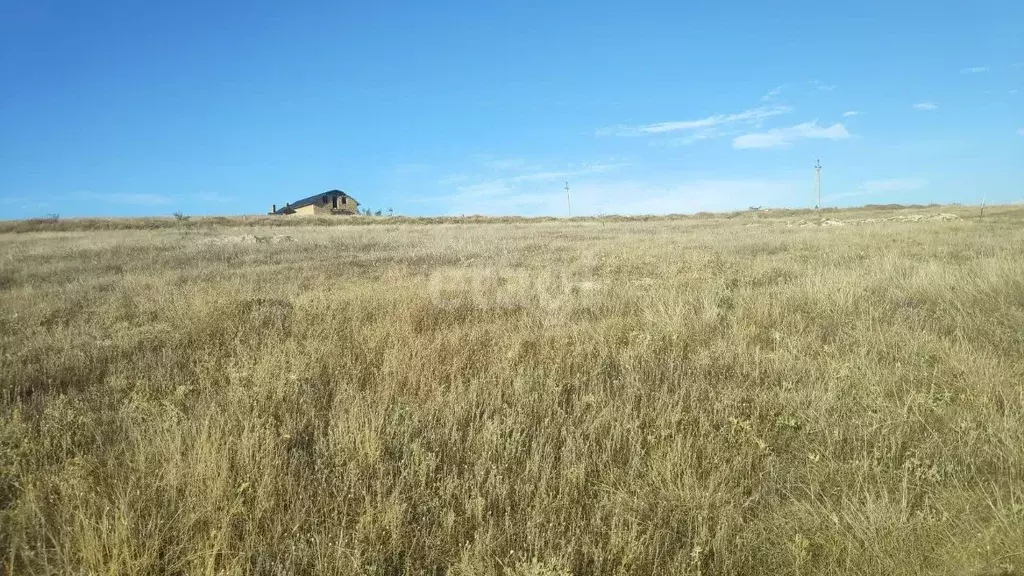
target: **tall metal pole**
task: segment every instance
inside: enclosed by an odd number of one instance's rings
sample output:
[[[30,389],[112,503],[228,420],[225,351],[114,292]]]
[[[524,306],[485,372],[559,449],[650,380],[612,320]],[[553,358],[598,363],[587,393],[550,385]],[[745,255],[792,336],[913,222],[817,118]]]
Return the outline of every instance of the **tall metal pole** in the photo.
[[[822,166],[820,160],[816,160],[815,168],[816,178],[817,202],[815,208],[820,210],[821,202],[821,172]]]
[[[567,207],[568,216],[571,217],[571,208],[569,192],[569,187],[568,182],[565,182],[565,191],[566,195]]]

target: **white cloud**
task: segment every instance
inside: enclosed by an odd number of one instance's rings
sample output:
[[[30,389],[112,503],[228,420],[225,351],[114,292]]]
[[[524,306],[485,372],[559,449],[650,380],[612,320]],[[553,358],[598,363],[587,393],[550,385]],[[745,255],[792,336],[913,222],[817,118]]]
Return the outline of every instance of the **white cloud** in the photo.
[[[29,196],[0,196],[0,205],[11,205],[32,204],[36,202],[36,198]]]
[[[930,102],[921,102],[913,105],[913,109],[919,110],[930,111],[938,109],[938,105],[934,103]]]
[[[474,161],[488,169],[493,173],[476,178],[466,173],[451,174],[438,180],[438,184],[445,187],[456,186],[460,189],[466,189],[476,185],[470,183],[484,177],[492,186],[496,183],[509,184],[520,182],[540,182],[552,180],[562,180],[583,175],[607,172],[626,165],[622,163],[605,162],[581,164],[558,170],[547,169],[520,158],[496,158],[484,155],[476,155]],[[496,175],[492,172],[502,173]]]
[[[496,159],[491,159],[483,160],[482,164],[494,170],[512,170],[524,168],[528,163],[522,158],[498,158]]]
[[[409,175],[425,173],[431,169],[430,165],[423,163],[410,162],[412,163],[407,163],[399,164],[393,167],[393,172],[399,175]]]
[[[49,198],[53,203],[39,203],[27,198],[12,197],[7,199],[7,203],[13,204],[20,203],[23,208],[52,206],[66,206],[68,210],[97,204],[106,205],[141,206],[165,206],[180,202],[224,203],[235,201],[239,198],[231,195],[205,192],[175,195],[142,192],[138,193],[95,192],[86,190],[80,190],[63,193],[53,193]]]
[[[568,178],[594,174],[605,173],[624,166],[624,164],[618,163],[594,163],[592,164],[587,164],[577,167],[564,170],[530,172],[522,174],[509,178],[510,182],[540,182],[556,180],[564,180]]]
[[[768,92],[763,96],[759,99],[763,102],[771,101],[782,92],[783,85],[779,85]]]
[[[438,196],[417,196],[412,202],[419,203],[437,202],[448,206],[449,214],[559,214],[554,210],[541,211],[538,207],[550,203],[552,194],[561,198],[564,206],[563,181],[611,172],[625,165],[625,163],[602,162],[575,165],[559,170],[537,170],[475,180],[467,176],[462,176],[456,181],[449,181],[448,185],[454,185],[455,192]]]
[[[602,179],[571,183],[572,215],[691,213],[701,211],[720,211],[742,209],[752,205],[782,206],[792,202],[793,193],[800,185],[791,181],[754,179],[709,179],[675,182],[656,182],[631,180],[607,181]],[[447,205],[449,214],[510,215],[566,215],[566,208],[564,191],[558,183],[538,188],[526,189],[518,188],[501,181],[488,181],[461,188],[456,194],[426,199],[433,204]]]
[[[173,198],[166,195],[151,193],[105,193],[81,192],[74,195],[83,199],[91,201],[112,204],[151,206],[165,205],[171,202]]]
[[[788,113],[792,110],[787,106],[773,106],[771,107],[760,107],[733,114],[719,114],[695,120],[675,121],[633,126],[620,126],[598,130],[598,135],[617,135],[622,136],[631,135],[660,134],[708,129],[739,123],[754,123],[767,118]]]
[[[866,196],[872,195],[898,193],[919,190],[927,186],[927,180],[919,178],[895,178],[891,179],[870,180],[865,181],[858,185],[853,191],[830,195],[823,198],[823,201],[834,200],[847,197]]]
[[[779,128],[757,133],[750,133],[739,136],[733,140],[733,147],[737,149],[756,149],[782,147],[790,145],[797,140],[808,139],[817,139],[840,140],[850,138],[850,134],[842,124],[836,123],[828,127],[819,126],[816,121],[812,121],[785,128]]]
[[[851,110],[843,113],[843,117],[850,117],[857,116],[862,114],[862,112],[855,110]]]
[[[192,198],[201,202],[210,203],[223,203],[234,202],[238,200],[237,196],[205,192],[201,192],[192,195]]]
[[[817,87],[819,91],[831,91],[835,90],[836,86],[834,85],[818,84]]]
[[[744,209],[751,205],[766,206],[780,206],[791,202],[794,190],[799,190],[799,185],[789,181],[757,179],[703,179],[690,181],[658,183],[629,181],[608,183],[585,183],[578,188],[573,197],[574,206],[579,205],[583,214],[651,214],[690,213],[702,211],[722,211]]]
[[[674,146],[684,146],[721,136],[727,135],[728,133],[718,129],[712,128],[698,131],[688,135],[670,140],[666,143],[669,145]]]
[[[446,176],[442,178],[437,183],[442,186],[449,186],[457,184],[461,184],[466,182],[471,179],[469,175],[459,173],[461,174],[454,174]]]
[[[961,74],[975,74],[987,72],[989,70],[988,66],[976,66],[974,67],[970,67],[961,69]]]
[[[859,185],[858,189],[872,194],[877,193],[916,190],[923,188],[927,185],[927,180],[919,178],[898,178],[894,179],[886,179],[865,181]]]

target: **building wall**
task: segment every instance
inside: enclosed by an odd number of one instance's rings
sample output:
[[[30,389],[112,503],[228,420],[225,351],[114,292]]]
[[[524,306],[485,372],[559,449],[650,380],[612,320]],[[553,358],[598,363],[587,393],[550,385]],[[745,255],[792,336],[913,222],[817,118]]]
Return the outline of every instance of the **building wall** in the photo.
[[[339,196],[338,207],[335,213],[355,214],[357,212],[358,204],[355,200],[347,196],[345,205],[341,203],[341,199]],[[332,204],[330,198],[325,206],[329,213],[332,209]]]
[[[342,204],[339,196],[337,209],[334,209],[331,197],[328,197],[326,203],[320,199],[314,204],[310,206],[315,214],[329,215],[334,214],[355,214],[357,211],[358,203],[351,198],[346,198],[346,203]]]
[[[294,209],[294,213],[301,215],[321,215],[344,214],[354,214],[358,213],[358,203],[350,197],[346,197],[346,201],[343,205],[339,196],[337,209],[333,208],[332,198],[328,196],[325,202],[320,196],[315,203]]]

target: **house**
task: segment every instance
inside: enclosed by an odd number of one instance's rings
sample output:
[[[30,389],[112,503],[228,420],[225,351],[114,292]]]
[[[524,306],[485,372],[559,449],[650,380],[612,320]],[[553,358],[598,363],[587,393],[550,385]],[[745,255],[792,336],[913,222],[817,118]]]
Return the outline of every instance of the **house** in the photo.
[[[310,215],[330,214],[337,215],[345,215],[358,214],[358,202],[352,197],[340,190],[331,190],[287,204],[280,208],[273,204],[270,214],[277,215],[287,215],[291,214]]]

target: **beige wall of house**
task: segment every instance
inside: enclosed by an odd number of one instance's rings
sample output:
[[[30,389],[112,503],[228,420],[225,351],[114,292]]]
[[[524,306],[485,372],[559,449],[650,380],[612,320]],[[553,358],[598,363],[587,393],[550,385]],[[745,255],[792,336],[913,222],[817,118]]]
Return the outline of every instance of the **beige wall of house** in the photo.
[[[323,214],[327,215],[334,214],[355,214],[357,211],[358,203],[351,198],[347,197],[338,197],[336,207],[332,196],[326,196],[326,200],[322,197],[318,199],[316,203],[309,206],[315,214]]]
[[[294,214],[306,215],[355,214],[358,212],[358,203],[350,197],[337,197],[337,208],[331,195],[327,195],[316,199],[315,203],[304,206],[294,209]]]
[[[350,199],[344,204],[341,203],[339,198],[339,202],[337,208],[334,208],[331,201],[329,200],[325,203],[319,203],[309,206],[314,209],[316,214],[352,214],[356,213],[356,203]]]

